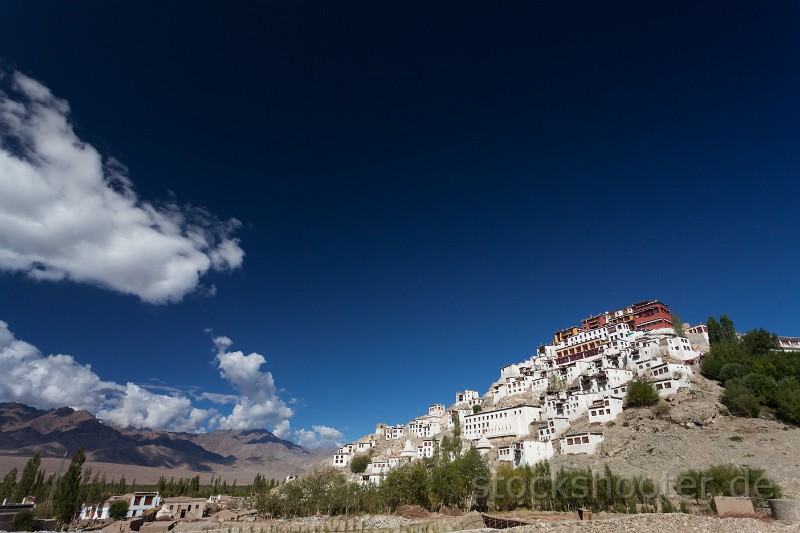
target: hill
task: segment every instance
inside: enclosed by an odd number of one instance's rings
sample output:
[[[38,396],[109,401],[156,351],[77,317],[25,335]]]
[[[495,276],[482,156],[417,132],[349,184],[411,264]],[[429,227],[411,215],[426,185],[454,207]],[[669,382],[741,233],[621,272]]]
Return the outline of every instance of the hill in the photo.
[[[237,476],[243,481],[259,472],[268,477],[282,478],[291,473],[297,474],[312,468],[332,452],[326,449],[310,451],[293,443],[280,439],[268,431],[218,431],[202,434],[174,433],[158,430],[119,428],[104,424],[87,411],[68,408],[41,410],[19,403],[0,403],[0,467],[18,463],[13,458],[27,458],[38,452],[45,458],[60,458],[72,455],[81,445],[85,449],[88,463],[98,463],[101,470],[122,471],[135,478],[138,467],[147,478],[147,468],[160,469],[167,468],[189,473],[219,474]],[[116,468],[102,467],[115,464]]]

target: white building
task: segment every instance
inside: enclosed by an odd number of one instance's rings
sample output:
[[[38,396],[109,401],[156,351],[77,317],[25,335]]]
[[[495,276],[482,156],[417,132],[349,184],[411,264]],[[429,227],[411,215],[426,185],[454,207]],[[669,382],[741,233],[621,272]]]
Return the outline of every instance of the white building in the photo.
[[[679,383],[678,388],[688,388],[691,386],[690,381],[693,372],[690,366],[684,364],[668,363],[663,363],[660,365],[651,367],[650,379],[663,379],[667,377],[671,377]]]
[[[498,461],[503,462],[514,462],[514,453],[511,445],[505,445],[507,446],[502,446],[498,448]]]
[[[128,504],[128,511],[126,517],[131,518],[140,516],[146,511],[157,507],[161,505],[161,498],[158,492],[134,492],[136,493],[127,494],[120,496],[112,496],[100,505],[94,506],[84,504],[81,509],[80,516],[81,520],[106,520],[110,518],[109,512],[111,504],[119,500],[125,500]]]
[[[435,404],[428,407],[428,414],[432,416],[441,416],[444,414],[445,410],[445,406],[442,404]]]
[[[477,404],[481,403],[480,398],[478,391],[472,390],[467,390],[456,393],[456,404],[463,403],[467,403],[470,407]]]
[[[405,437],[405,427],[402,425],[395,426],[387,426],[385,429],[385,440],[395,440],[400,439]]]
[[[594,401],[588,410],[588,420],[590,424],[601,423],[606,423],[615,419],[623,410],[623,399],[619,397],[608,397]]]
[[[701,353],[693,349],[688,338],[682,337],[667,338],[666,355],[675,359],[689,363],[696,361],[700,357]]]
[[[556,439],[568,429],[570,425],[570,420],[566,417],[554,417],[547,419],[545,424],[538,429],[538,437],[540,441],[551,441]]]
[[[560,448],[562,454],[593,454],[597,447],[603,440],[603,433],[598,433],[587,432],[583,433],[566,435],[559,440]]]
[[[334,467],[343,468],[349,464],[353,457],[353,455],[348,453],[349,454],[336,453],[332,460],[332,464]]]
[[[355,444],[354,451],[358,453],[363,453],[376,446],[376,443],[374,439],[368,439],[370,440],[360,441]]]
[[[538,406],[522,405],[506,408],[480,412],[464,417],[464,439],[471,440],[476,440],[484,436],[488,438],[512,436],[521,437],[529,434],[529,424],[541,420],[542,411]]]
[[[800,351],[800,337],[796,337],[778,336],[778,343],[780,348],[785,351]]]
[[[436,445],[434,439],[425,439],[417,448],[417,457],[420,459],[425,458],[429,458],[433,457],[436,449]]]
[[[406,428],[409,436],[414,436],[420,438],[431,437],[440,433],[441,431],[442,415],[424,415],[415,419],[408,424]]]
[[[514,444],[514,448],[515,456],[514,460],[515,466],[533,466],[537,463],[544,460],[549,460],[554,454],[554,450],[551,441],[525,440]]]
[[[389,460],[387,459],[374,459],[368,466],[365,472],[361,476],[361,484],[372,483],[378,486],[390,469]]]

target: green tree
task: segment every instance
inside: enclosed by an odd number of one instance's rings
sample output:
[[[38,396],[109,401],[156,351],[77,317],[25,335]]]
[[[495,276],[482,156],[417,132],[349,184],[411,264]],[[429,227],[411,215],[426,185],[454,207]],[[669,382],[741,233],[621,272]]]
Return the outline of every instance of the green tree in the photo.
[[[720,322],[722,337],[721,342],[733,344],[740,342],[736,334],[733,322],[726,313],[720,316]]]
[[[59,480],[56,487],[53,504],[54,512],[55,516],[61,524],[69,524],[80,509],[80,491],[82,472],[82,467],[85,460],[85,455],[83,447],[80,447],[74,455],[66,472]]]
[[[472,410],[473,414],[474,414],[478,413],[482,411],[482,407],[480,404],[476,404],[472,406]]]
[[[751,330],[742,337],[742,342],[746,350],[750,355],[757,356],[761,356],[765,355],[771,351],[780,350],[777,334],[769,332],[763,328]]]
[[[40,453],[36,453],[32,458],[27,461],[22,473],[21,478],[16,487],[14,495],[14,503],[20,503],[26,496],[33,495],[37,477],[41,463],[41,457]]]
[[[13,493],[16,486],[17,470],[16,468],[12,468],[4,477],[2,483],[0,483],[0,502],[8,498],[10,498]]]
[[[680,337],[685,337],[685,329],[684,324],[681,320],[678,314],[672,312],[671,317],[671,321],[673,325],[673,329],[676,335]]]
[[[769,404],[773,401],[777,386],[776,380],[770,376],[752,372],[741,378],[740,382],[755,396],[761,401]]]
[[[366,469],[370,461],[369,455],[364,454],[358,454],[354,456],[350,463],[350,469],[352,473],[358,474],[363,473]]]
[[[783,378],[777,385],[774,397],[774,403],[777,413],[780,418],[796,425],[800,425],[800,384],[793,378]]]
[[[726,385],[720,401],[727,407],[731,413],[738,416],[755,418],[759,416],[761,407],[759,400],[738,380],[729,380]]]
[[[627,407],[642,407],[655,405],[659,399],[658,393],[652,384],[643,380],[634,380],[628,383],[625,403]]]
[[[723,335],[721,326],[717,320],[712,316],[708,317],[707,325],[709,340],[709,342],[712,347],[716,344],[722,342]]]
[[[123,499],[119,499],[110,504],[109,511],[109,515],[112,519],[117,520],[122,520],[126,518],[128,513],[129,505],[128,501]]]
[[[420,461],[415,462],[392,469],[380,485],[381,491],[392,511],[403,504],[418,505],[429,509],[429,484],[428,471]]]
[[[471,510],[476,503],[487,498],[491,479],[491,474],[487,460],[480,454],[476,448],[471,447],[459,458],[458,467],[460,472],[465,494],[465,498],[463,507],[467,510]]]
[[[432,508],[437,510],[444,506],[454,507],[462,505],[463,500],[465,496],[465,489],[459,468],[459,458],[454,461],[448,462],[444,462],[433,468],[430,473],[431,499]]]

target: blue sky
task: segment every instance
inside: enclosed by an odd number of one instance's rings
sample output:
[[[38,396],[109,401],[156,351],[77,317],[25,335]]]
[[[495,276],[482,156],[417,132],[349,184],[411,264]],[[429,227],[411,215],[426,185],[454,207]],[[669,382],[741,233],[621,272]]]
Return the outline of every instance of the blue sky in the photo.
[[[0,211],[0,319],[6,323],[4,357],[11,358],[12,338],[32,345],[14,344],[20,386],[0,388],[0,399],[51,405],[66,398],[120,422],[180,429],[261,426],[310,446],[357,438],[381,422],[404,423],[433,403],[451,403],[457,389],[486,390],[501,366],[527,357],[557,329],[578,322],[586,315],[652,298],[663,300],[691,324],[728,312],[740,331],[762,326],[781,334],[800,335],[798,304],[800,124],[799,8],[795,3],[683,2],[555,5],[541,2],[351,3],[308,2],[228,3],[186,2],[52,2],[8,1],[0,4],[0,60],[4,108]],[[62,396],[44,388],[48,378],[60,384],[82,375]]]

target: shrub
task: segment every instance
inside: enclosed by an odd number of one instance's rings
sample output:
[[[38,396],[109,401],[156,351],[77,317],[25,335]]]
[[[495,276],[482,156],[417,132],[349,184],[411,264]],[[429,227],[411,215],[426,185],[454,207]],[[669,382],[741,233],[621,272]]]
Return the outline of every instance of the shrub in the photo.
[[[750,392],[761,400],[768,403],[772,401],[777,387],[777,383],[774,378],[761,374],[751,372],[743,377],[740,381],[742,385],[746,387]]]
[[[627,385],[626,406],[631,407],[641,407],[654,405],[659,401],[659,395],[651,383],[641,380],[634,380]]]
[[[109,516],[113,519],[117,520],[121,520],[126,518],[129,506],[128,502],[125,500],[117,500],[112,502],[109,508]]]
[[[738,416],[755,418],[759,416],[761,407],[759,400],[743,385],[737,380],[732,380],[727,383],[721,398],[721,402],[728,408],[731,413]]]
[[[29,510],[22,510],[15,515],[13,520],[12,525],[14,531],[36,531],[37,529],[36,519],[33,512]]]
[[[774,404],[778,415],[781,419],[800,426],[800,385],[794,378],[785,378],[778,383],[774,396]]]
[[[743,377],[749,373],[750,373],[750,367],[738,362],[726,363],[720,370],[718,375],[721,382],[726,382],[730,379]]]
[[[366,469],[370,461],[369,456],[363,454],[359,454],[354,456],[350,463],[350,469],[352,473],[363,473]]]
[[[704,499],[710,495],[745,497],[754,497],[762,500],[782,497],[782,489],[766,476],[762,470],[726,464],[712,466],[704,470],[689,470],[682,472],[678,475],[675,489],[680,496],[692,497],[697,500]]]
[[[668,417],[671,411],[672,406],[666,402],[660,400],[654,407],[653,405],[652,411],[655,416],[659,418],[663,418]]]

